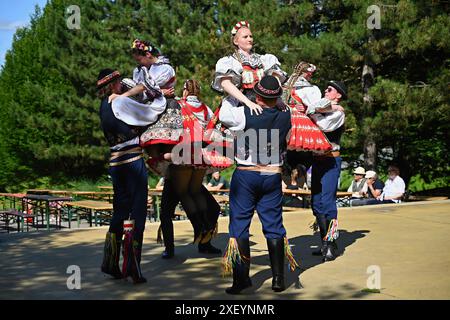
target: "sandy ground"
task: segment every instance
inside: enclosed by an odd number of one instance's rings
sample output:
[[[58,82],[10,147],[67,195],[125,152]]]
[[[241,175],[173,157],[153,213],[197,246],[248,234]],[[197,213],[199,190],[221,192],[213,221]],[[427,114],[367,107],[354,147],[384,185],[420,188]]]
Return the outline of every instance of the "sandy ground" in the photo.
[[[189,221],[175,221],[176,247],[176,257],[170,261],[159,258],[164,248],[156,243],[157,223],[146,224],[142,269],[149,282],[138,286],[123,280],[113,280],[100,272],[104,238],[107,227],[8,234],[0,234],[0,299],[450,299],[450,252],[446,246],[450,238],[450,201],[437,201],[339,209],[340,235],[338,242],[342,255],[333,262],[322,263],[321,258],[310,255],[319,243],[319,235],[313,235],[309,225],[313,218],[310,210],[300,210],[284,213],[284,222],[293,251],[301,266],[301,270],[287,273],[288,290],[276,294],[270,289],[271,274],[266,243],[261,230],[261,225],[256,214],[251,227],[251,248],[252,260],[251,275],[254,286],[243,295],[230,297],[223,290],[231,284],[231,277],[221,277],[221,257],[212,257],[199,254],[195,245],[190,244],[193,234]],[[72,265],[80,266],[81,274],[81,290],[69,290],[67,286],[67,268]],[[381,293],[365,293],[369,277],[368,268],[380,269]],[[228,240],[228,217],[221,217],[219,221],[219,234],[213,243],[224,250]]]

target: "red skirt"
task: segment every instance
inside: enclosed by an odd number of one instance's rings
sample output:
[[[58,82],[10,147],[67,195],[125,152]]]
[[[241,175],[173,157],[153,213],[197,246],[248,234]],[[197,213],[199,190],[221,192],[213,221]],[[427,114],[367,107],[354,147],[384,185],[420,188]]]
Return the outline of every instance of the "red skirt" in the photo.
[[[295,108],[291,108],[291,120],[292,126],[290,139],[288,145],[288,150],[301,151],[327,151],[332,149],[332,147],[325,135],[311,119],[304,113],[299,111]]]

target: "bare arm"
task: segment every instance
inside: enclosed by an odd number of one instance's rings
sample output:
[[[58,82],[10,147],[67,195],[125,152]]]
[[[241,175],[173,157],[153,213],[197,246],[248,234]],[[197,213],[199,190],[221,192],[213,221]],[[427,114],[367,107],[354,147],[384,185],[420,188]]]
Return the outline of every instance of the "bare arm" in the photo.
[[[223,78],[221,82],[221,85],[225,92],[239,100],[242,103],[248,107],[257,114],[263,113],[262,112],[262,107],[248,99],[231,81],[230,78]]]

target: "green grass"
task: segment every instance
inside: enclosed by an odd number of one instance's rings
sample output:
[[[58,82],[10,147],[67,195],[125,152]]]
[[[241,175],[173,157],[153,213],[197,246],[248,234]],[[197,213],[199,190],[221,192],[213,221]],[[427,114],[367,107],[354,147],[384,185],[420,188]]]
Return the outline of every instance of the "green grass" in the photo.
[[[378,289],[373,289],[365,288],[361,290],[361,292],[368,293],[380,293],[382,292]]]

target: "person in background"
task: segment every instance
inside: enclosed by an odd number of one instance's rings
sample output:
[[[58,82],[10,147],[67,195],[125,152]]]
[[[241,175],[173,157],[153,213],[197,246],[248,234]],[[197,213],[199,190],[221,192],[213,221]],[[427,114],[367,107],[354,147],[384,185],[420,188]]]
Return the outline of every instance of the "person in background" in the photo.
[[[291,172],[289,182],[288,180],[286,184],[283,180],[282,182],[282,186],[283,190],[287,189],[288,190],[297,190],[303,187],[304,186],[299,183],[299,173],[297,168],[294,168]],[[294,194],[284,194],[283,197],[283,206],[292,207],[303,207],[303,203],[299,196]]]
[[[367,191],[367,187],[365,175],[366,173],[364,168],[362,167],[358,167],[354,170],[353,175],[354,173],[354,179],[350,185],[347,191],[352,193],[352,198],[350,199],[359,199],[363,198],[364,194],[363,194],[366,189]]]
[[[225,178],[221,176],[219,171],[217,171],[212,174],[212,177],[207,186],[208,189],[210,190],[214,190],[227,189],[228,187],[228,183]]]
[[[351,206],[361,206],[366,205],[369,200],[371,200],[375,199],[379,196],[380,196],[382,192],[384,187],[384,183],[379,179],[377,173],[374,171],[368,170],[370,171],[367,171],[365,176],[366,180],[366,187],[362,191],[365,198],[361,199],[355,199],[351,201]]]
[[[382,193],[377,197],[373,199],[368,200],[368,205],[377,204],[396,203],[400,203],[403,196],[405,192],[405,183],[403,179],[399,176],[400,172],[399,168],[395,165],[390,165],[388,168],[388,178],[385,183]]]

